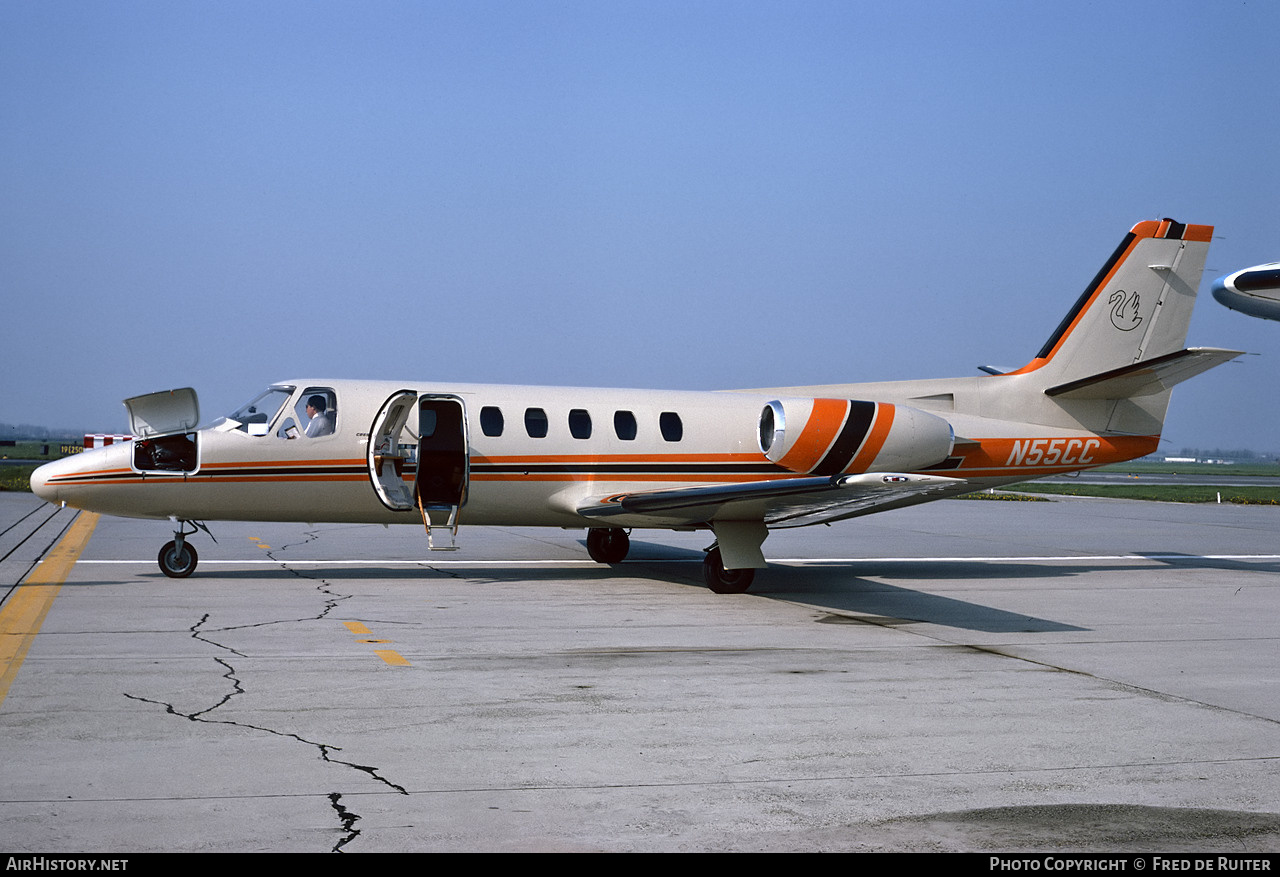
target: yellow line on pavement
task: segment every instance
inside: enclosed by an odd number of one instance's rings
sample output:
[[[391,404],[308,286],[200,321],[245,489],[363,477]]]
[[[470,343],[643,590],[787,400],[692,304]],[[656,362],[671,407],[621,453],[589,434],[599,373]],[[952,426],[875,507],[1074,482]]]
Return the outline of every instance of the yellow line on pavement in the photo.
[[[410,662],[394,650],[374,650],[376,654],[389,665],[398,666],[410,666]]]
[[[99,518],[97,513],[82,512],[63,537],[26,579],[24,583],[15,588],[10,598],[0,609],[0,704],[2,704],[13,681],[63,584],[90,538]]]

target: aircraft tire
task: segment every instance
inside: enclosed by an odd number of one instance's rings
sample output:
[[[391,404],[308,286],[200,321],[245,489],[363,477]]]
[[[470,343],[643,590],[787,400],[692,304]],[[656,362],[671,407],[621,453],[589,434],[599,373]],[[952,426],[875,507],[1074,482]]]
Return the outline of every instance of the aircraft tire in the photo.
[[[599,563],[610,564],[619,563],[626,558],[629,551],[629,537],[623,529],[617,528],[589,528],[586,539],[588,552],[591,559]]]
[[[714,592],[720,594],[734,594],[746,592],[753,582],[755,570],[749,568],[745,569],[725,570],[719,547],[714,547],[708,551],[703,563],[704,577],[709,588]]]
[[[158,555],[158,561],[161,571],[170,578],[183,578],[191,575],[196,568],[198,561],[198,554],[194,546],[184,541],[181,552],[177,550],[176,542],[172,540],[163,546]]]

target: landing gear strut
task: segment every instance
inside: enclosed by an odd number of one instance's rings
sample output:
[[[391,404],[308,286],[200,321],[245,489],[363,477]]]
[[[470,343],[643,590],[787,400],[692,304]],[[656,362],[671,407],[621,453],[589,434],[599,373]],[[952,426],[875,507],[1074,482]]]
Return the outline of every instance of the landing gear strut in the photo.
[[[618,528],[590,528],[587,532],[586,542],[589,555],[596,562],[607,564],[613,564],[618,563],[625,559],[629,551],[629,538],[625,530]]]
[[[725,570],[719,546],[714,546],[708,550],[703,565],[704,577],[709,589],[718,594],[734,594],[746,592],[754,580],[755,569],[750,568]]]

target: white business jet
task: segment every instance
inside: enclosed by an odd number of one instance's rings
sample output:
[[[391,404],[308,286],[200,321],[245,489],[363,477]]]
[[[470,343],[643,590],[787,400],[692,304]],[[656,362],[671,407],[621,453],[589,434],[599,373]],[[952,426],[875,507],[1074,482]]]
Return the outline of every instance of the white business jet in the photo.
[[[194,390],[172,390],[126,399],[134,439],[43,465],[31,476],[32,491],[48,501],[109,514],[174,521],[174,538],[159,551],[160,569],[172,578],[190,575],[198,554],[187,538],[216,520],[399,523],[424,525],[429,549],[453,549],[460,524],[585,528],[588,554],[599,563],[617,564],[627,556],[631,528],[712,531],[703,571],[712,591],[742,593],[766,562],[761,549],[769,530],[825,523],[1143,456],[1156,449],[1173,385],[1239,355],[1240,351],[1183,347],[1213,228],[1164,219],[1134,225],[1037,355],[1017,371],[948,379],[697,392],[305,379],[273,384],[240,409],[202,429]]]

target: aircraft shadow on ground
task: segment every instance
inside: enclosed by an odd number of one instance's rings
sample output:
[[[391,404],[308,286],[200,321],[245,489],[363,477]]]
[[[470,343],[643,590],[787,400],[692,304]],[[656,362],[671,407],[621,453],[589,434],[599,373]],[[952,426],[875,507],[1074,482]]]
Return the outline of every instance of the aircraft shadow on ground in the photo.
[[[1058,632],[1087,630],[1076,626],[999,609],[919,589],[931,584],[959,581],[1045,582],[1097,573],[1123,573],[1129,582],[1141,586],[1141,576],[1166,571],[1170,567],[1198,570],[1248,571],[1265,574],[1280,572],[1280,563],[1210,558],[1188,555],[1175,557],[1165,552],[1136,553],[1134,558],[1147,558],[1166,567],[1136,566],[1131,562],[999,562],[972,560],[877,563],[874,559],[842,562],[820,562],[791,566],[778,566],[759,576],[751,592],[760,596],[773,597],[838,612],[849,612],[870,616],[867,621],[887,626],[926,623],[985,632]],[[885,580],[902,580],[904,585],[892,584]]]
[[[970,601],[872,580],[853,575],[853,569],[827,566],[822,568],[791,568],[786,570],[789,579],[780,588],[773,577],[759,579],[753,590],[760,596],[808,605],[834,613],[831,617],[822,620],[832,623],[868,623],[889,627],[899,627],[914,624],[930,624],[987,633],[1009,633],[1080,632],[1088,629],[1048,619],[1012,612]]]
[[[1124,572],[1129,578],[1170,568],[1244,570],[1268,574],[1280,573],[1280,564],[1151,552],[1134,554],[1166,565],[1161,567],[1136,566],[1131,562],[1007,562],[972,560],[878,562],[874,560],[820,561],[772,566],[758,574],[750,595],[807,605],[835,614],[827,621],[898,626],[923,623],[984,632],[1079,632],[1087,629],[912,588],[911,581],[925,586],[950,581],[1045,581],[1101,572]],[[433,565],[430,557],[413,566],[382,566],[374,559],[366,565],[230,568],[205,567],[191,580],[171,580],[177,588],[211,578],[227,581],[272,580],[303,580],[336,584],[360,580],[405,582],[464,578],[477,584],[530,585],[557,580],[597,584],[604,590],[624,578],[703,588],[700,551],[648,543],[634,543],[630,559],[618,565],[581,565],[582,557],[565,557],[565,565],[495,567],[478,561],[474,566],[452,558],[448,566]],[[72,582],[69,586],[120,585],[123,581]],[[140,575],[146,580],[164,580],[160,571],[148,571]]]
[[[433,568],[427,560],[420,566],[352,566],[328,567],[321,564],[292,568],[204,568],[189,579],[167,579],[158,570],[132,574],[131,579],[162,585],[167,581],[173,588],[216,589],[218,583],[278,582],[281,586],[299,582],[342,589],[345,583],[376,581],[414,586],[464,579],[472,585],[527,586],[529,599],[536,600],[538,583],[573,582],[591,586],[603,594],[627,581],[632,591],[637,580],[703,589],[701,563],[629,561],[615,566],[567,566],[495,568],[484,565],[451,565],[448,569]],[[987,632],[1047,632],[1080,631],[1085,629],[974,603],[874,581],[852,574],[852,569],[827,566],[819,568],[780,568],[762,571],[748,595],[808,605],[834,615],[822,621],[900,626],[921,623]],[[68,587],[129,586],[126,579],[67,582]]]

